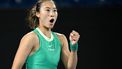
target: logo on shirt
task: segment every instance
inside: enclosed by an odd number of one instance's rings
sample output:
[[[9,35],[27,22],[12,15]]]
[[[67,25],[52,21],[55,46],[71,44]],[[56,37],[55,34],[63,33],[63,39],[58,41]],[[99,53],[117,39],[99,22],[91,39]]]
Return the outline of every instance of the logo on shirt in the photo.
[[[55,43],[51,42],[50,41],[48,48],[49,51],[54,51],[55,49]]]

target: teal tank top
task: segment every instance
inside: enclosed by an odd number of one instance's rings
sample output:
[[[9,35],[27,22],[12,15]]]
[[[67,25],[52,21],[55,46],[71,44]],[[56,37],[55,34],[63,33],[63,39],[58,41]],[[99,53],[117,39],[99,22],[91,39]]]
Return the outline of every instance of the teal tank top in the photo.
[[[60,59],[61,45],[61,44],[57,36],[54,32],[50,32],[53,33],[51,35],[51,39],[50,40],[45,38],[42,33],[37,27],[34,31],[33,29],[34,34],[35,32],[36,34],[37,35],[39,39],[40,45],[39,49],[31,55],[27,57],[26,64],[26,69],[57,69],[58,63]]]

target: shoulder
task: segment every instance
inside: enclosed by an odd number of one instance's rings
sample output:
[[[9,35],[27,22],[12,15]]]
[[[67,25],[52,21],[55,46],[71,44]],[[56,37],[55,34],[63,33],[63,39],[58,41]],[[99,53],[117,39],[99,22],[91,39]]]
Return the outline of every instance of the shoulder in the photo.
[[[38,38],[36,34],[32,31],[30,32],[29,32],[22,37],[21,41],[32,43],[34,43]]]
[[[29,32],[28,33],[24,35],[22,39],[33,39],[37,36],[36,35],[33,31]]]
[[[61,38],[60,39],[65,37],[65,35],[60,33],[55,32],[55,34],[59,37],[57,38]]]
[[[60,33],[55,32],[56,36],[57,35],[59,39],[62,43],[67,42],[67,39],[65,35]]]

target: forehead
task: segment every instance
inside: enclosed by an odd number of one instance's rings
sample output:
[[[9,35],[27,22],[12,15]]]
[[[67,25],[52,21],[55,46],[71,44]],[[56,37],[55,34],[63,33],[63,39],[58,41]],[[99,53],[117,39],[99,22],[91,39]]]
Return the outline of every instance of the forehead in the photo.
[[[55,3],[52,1],[46,1],[42,3],[41,7],[44,8],[56,8]]]

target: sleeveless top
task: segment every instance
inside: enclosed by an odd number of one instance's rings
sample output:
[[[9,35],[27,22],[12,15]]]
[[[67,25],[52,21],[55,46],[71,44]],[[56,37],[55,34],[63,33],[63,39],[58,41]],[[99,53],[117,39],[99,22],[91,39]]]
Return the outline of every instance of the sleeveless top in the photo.
[[[37,28],[32,31],[38,36],[40,45],[39,49],[31,55],[27,57],[26,64],[26,69],[57,69],[58,64],[60,57],[61,48],[61,44],[57,36],[54,32],[51,32],[51,38],[50,39],[45,36],[39,29],[40,28]]]

